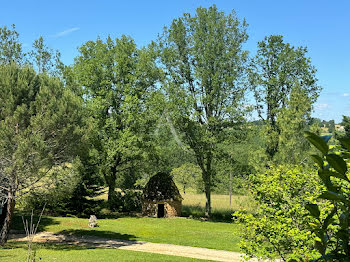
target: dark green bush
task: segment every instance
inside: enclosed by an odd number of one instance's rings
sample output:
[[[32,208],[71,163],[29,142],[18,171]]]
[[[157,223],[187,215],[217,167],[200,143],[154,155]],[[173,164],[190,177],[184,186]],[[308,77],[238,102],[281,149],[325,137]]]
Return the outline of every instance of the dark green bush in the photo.
[[[142,197],[142,192],[133,190],[126,190],[122,192],[116,190],[115,198],[111,201],[110,205],[110,209],[112,209],[112,211],[127,212],[134,212],[141,211]]]
[[[136,212],[141,211],[142,205],[142,193],[141,191],[125,190],[123,198],[123,211],[130,212]]]

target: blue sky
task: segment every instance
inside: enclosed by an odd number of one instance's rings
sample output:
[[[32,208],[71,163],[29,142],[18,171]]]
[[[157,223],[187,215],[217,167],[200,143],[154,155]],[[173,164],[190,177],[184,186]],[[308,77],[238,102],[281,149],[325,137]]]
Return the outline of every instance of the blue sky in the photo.
[[[263,0],[254,0],[210,1],[206,0],[140,1],[131,0],[127,1],[91,1],[87,0],[55,1],[2,1],[0,9],[0,26],[15,24],[25,49],[29,49],[33,41],[42,35],[51,48],[61,50],[63,61],[67,64],[71,64],[78,53],[76,48],[88,40],[94,40],[99,36],[104,39],[109,33],[112,37],[118,37],[124,34],[132,36],[140,47],[155,39],[165,25],[169,25],[173,19],[179,17],[185,12],[194,13],[198,6],[207,7],[215,3],[219,9],[227,13],[234,9],[240,19],[245,18],[249,25],[249,39],[246,46],[253,56],[256,50],[256,43],[268,35],[275,34],[282,34],[286,41],[296,46],[307,46],[312,63],[318,70],[317,76],[323,89],[315,107],[314,116],[327,120],[333,119],[337,122],[341,121],[342,115],[350,115],[350,1],[344,0]]]

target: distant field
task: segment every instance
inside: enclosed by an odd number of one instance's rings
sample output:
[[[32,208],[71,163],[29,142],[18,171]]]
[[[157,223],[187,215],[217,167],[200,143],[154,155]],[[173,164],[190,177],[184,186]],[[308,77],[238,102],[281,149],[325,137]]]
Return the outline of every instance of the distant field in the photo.
[[[234,211],[240,209],[245,209],[250,212],[254,211],[256,207],[253,200],[248,196],[236,195],[232,195],[231,207],[229,200],[229,195],[224,195],[212,194],[212,208],[213,212],[217,212],[224,211],[222,212],[230,211]],[[183,206],[192,206],[204,208],[206,202],[206,198],[204,194],[196,194],[189,193],[185,194],[182,194],[183,198],[184,198],[183,202]]]

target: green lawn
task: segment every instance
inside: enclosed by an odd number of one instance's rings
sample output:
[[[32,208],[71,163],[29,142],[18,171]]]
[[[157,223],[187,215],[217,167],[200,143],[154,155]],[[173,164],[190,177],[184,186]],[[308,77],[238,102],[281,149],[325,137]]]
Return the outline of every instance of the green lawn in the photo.
[[[99,219],[98,222],[100,226],[92,229],[87,226],[89,219],[85,219],[66,217],[43,217],[39,230],[65,234],[84,235],[91,235],[110,238],[132,240],[138,240],[159,243],[165,243],[225,250],[234,251],[239,251],[239,234],[240,226],[232,223],[215,222],[211,222],[182,218],[164,218],[160,219],[154,218],[148,218],[126,217],[115,219]],[[23,228],[22,222],[20,217],[15,217],[14,221],[13,228],[19,230]]]
[[[196,259],[165,255],[141,252],[112,249],[107,249],[88,247],[55,244],[49,244],[35,244],[37,252],[36,253],[36,261],[43,261],[48,262],[52,261],[67,262],[79,262],[122,261],[157,261],[161,262],[166,261],[206,261]],[[4,248],[0,248],[0,261],[22,262],[26,260],[27,251],[26,249],[26,245],[22,243],[17,243],[10,241]]]

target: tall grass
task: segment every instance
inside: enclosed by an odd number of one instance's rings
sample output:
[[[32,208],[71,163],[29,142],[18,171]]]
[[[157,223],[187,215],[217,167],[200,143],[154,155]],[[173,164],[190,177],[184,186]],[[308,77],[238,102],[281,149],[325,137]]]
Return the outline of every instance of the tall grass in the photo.
[[[251,197],[242,195],[232,195],[231,206],[230,205],[229,195],[211,194],[212,217],[213,219],[224,220],[232,220],[232,213],[240,209],[244,209],[248,212],[252,212],[256,209],[256,205],[254,201]],[[184,199],[182,203],[183,204],[182,213],[183,216],[201,217],[204,216],[205,208],[206,198],[204,194],[200,194],[188,193],[185,194],[181,193]]]

